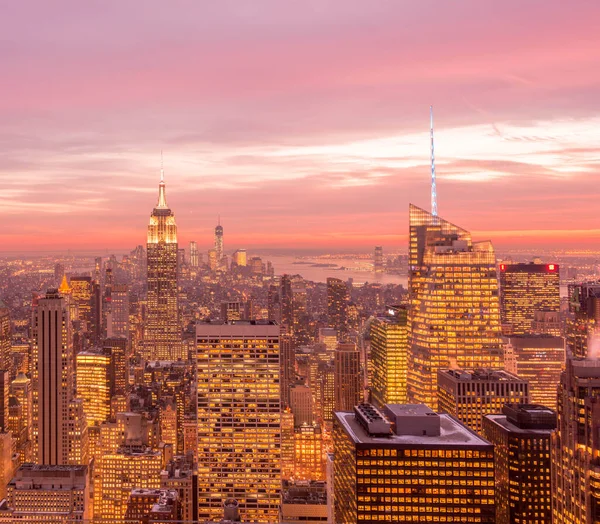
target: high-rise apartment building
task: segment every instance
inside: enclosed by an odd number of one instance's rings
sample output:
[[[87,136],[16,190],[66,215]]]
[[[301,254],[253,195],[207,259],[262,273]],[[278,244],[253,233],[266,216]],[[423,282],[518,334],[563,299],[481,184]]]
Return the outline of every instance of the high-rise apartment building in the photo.
[[[74,385],[74,359],[69,318],[63,299],[56,290],[48,290],[45,296],[41,298],[34,304],[32,322],[33,344],[33,439],[36,462],[43,465],[83,464],[82,458],[77,450],[79,446],[87,444],[85,417],[80,411],[80,404],[73,399]],[[74,442],[72,438],[79,438],[80,442]]]
[[[520,523],[524,524],[547,523],[552,521],[551,500],[551,473],[550,440],[552,432],[556,427],[556,413],[545,406],[529,404],[509,404],[503,407],[502,414],[490,414],[483,417],[483,436],[495,446],[496,512],[496,524],[505,524]]]
[[[198,323],[196,328],[197,348],[198,478],[198,519],[213,520],[222,514],[224,501],[232,497],[238,501],[242,520],[261,522],[273,522],[278,520],[281,485],[281,435],[279,343],[280,327],[272,321],[234,321],[227,323]]]
[[[409,398],[414,402],[427,404],[433,409],[437,409],[437,369],[455,367],[468,369],[500,367],[500,323],[498,285],[495,254],[491,241],[473,242],[469,232],[411,204],[409,211],[410,220],[409,241],[409,322],[410,344],[408,374],[408,386]]]
[[[360,404],[351,412],[336,412],[334,422],[334,506],[336,523],[367,522],[447,522],[494,523],[494,449],[491,444],[446,414],[438,415],[423,405],[385,405],[382,411],[369,404]]]
[[[328,326],[336,330],[338,335],[339,340],[343,340],[347,334],[348,330],[348,309],[349,299],[348,288],[345,282],[340,279],[329,277],[327,280],[327,302]]]
[[[476,432],[481,433],[483,416],[487,414],[500,413],[504,405],[508,403],[523,404],[529,403],[529,385],[527,381],[503,370],[476,369],[472,371],[451,369],[449,370],[438,370],[438,411],[453,415],[464,424]]]
[[[354,343],[343,343],[338,345],[334,357],[334,378],[335,398],[334,407],[335,411],[350,411],[358,404],[363,402],[363,380],[361,372],[360,357],[360,353]]]
[[[76,357],[76,387],[77,397],[83,401],[83,409],[87,420],[88,426],[97,425],[107,420],[110,414],[111,385],[110,381],[111,359],[110,355],[99,349],[79,352]]]
[[[558,264],[545,264],[533,263],[506,264],[500,263],[500,298],[502,330],[506,335],[528,334],[532,332],[535,311],[544,311],[558,313],[560,309],[560,287],[559,268]]]
[[[552,523],[557,524],[597,523],[600,512],[600,444],[598,437],[600,430],[600,402],[598,401],[600,389],[600,360],[584,360],[568,359],[566,369],[562,376],[558,392],[557,431],[552,434]]]
[[[90,483],[88,465],[52,465],[24,464],[17,471],[14,478],[8,485],[8,492],[5,505],[0,506],[0,522],[46,522],[50,523],[77,522],[86,522],[91,516]]]
[[[182,357],[182,344],[179,317],[178,294],[178,258],[177,227],[175,221],[175,216],[167,204],[165,190],[165,184],[161,174],[158,203],[151,215],[148,228],[147,243],[147,282],[148,286],[147,313],[144,341],[145,354],[148,360],[160,360],[175,361]]]
[[[531,403],[543,405],[554,410],[557,408],[557,390],[562,372],[565,366],[565,340],[561,337],[549,335],[517,335],[504,338],[505,368],[506,370],[517,375],[522,379],[527,380],[529,384],[529,397]]]
[[[407,403],[407,376],[408,342],[407,309],[402,307],[388,309],[388,315],[374,318],[370,327],[371,394],[373,403],[380,407],[386,404],[402,404]]]
[[[190,241],[189,246],[189,262],[191,267],[196,268],[199,266],[199,253],[197,243],[194,241]]]

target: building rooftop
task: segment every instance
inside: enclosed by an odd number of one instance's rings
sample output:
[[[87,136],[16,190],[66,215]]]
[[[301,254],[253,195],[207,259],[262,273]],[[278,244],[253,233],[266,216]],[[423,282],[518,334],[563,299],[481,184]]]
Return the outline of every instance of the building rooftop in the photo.
[[[438,374],[455,380],[474,381],[518,381],[523,382],[524,380],[517,376],[504,370],[478,368],[473,370],[455,369],[439,369]]]
[[[357,419],[353,412],[335,412],[335,416],[341,425],[356,444],[381,446],[382,447],[401,447],[412,448],[416,446],[440,448],[438,447],[450,447],[477,446],[490,447],[490,443],[449,415],[445,414],[436,414],[425,405],[386,405],[384,412],[390,412],[397,416],[408,417],[413,416],[417,418],[434,416],[439,419],[439,435],[422,435],[389,433],[389,436],[378,436],[370,435]]]
[[[485,415],[484,418],[489,420],[500,426],[506,430],[512,433],[523,435],[523,436],[528,435],[549,436],[554,430],[552,429],[538,429],[524,428],[520,427],[509,420],[506,415],[502,414],[493,414],[491,415]]]

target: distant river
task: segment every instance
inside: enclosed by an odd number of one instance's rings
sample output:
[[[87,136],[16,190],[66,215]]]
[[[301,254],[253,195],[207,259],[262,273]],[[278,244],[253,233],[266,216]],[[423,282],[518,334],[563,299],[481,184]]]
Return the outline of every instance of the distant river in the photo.
[[[275,275],[290,274],[298,274],[307,280],[318,282],[325,282],[328,277],[338,278],[344,280],[352,278],[355,283],[363,283],[402,284],[406,289],[408,280],[406,275],[401,275],[381,273],[375,273],[371,271],[356,270],[357,266],[365,265],[366,261],[358,259],[344,259],[346,258],[335,259],[331,258],[327,259],[298,259],[292,256],[270,255],[261,255],[262,261],[271,261],[275,270]],[[313,265],[315,264],[330,264],[335,267],[321,267]],[[351,268],[345,270],[339,269],[340,267]]]

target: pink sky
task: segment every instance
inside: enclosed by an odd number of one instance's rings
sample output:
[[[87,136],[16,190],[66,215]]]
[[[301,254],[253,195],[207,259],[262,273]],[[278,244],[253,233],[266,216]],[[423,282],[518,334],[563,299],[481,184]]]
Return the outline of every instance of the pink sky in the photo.
[[[28,0],[4,4],[0,18],[0,175],[1,251],[60,249],[125,249],[144,242],[148,217],[156,201],[161,148],[164,152],[168,202],[176,215],[181,243],[196,240],[202,247],[209,246],[218,213],[222,216],[227,249],[263,247],[365,249],[381,243],[388,249],[406,246],[408,202],[429,208],[428,105],[435,105],[439,212],[447,219],[473,231],[475,238],[491,238],[499,248],[512,246],[597,247],[600,236],[600,32],[600,2],[592,1],[539,0],[494,2],[468,1],[239,1],[33,2]]]

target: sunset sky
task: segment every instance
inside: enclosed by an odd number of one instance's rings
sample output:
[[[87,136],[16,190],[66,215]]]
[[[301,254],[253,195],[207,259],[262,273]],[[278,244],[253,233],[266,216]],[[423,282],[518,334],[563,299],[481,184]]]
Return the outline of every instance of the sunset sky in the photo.
[[[125,1],[30,1],[4,2],[0,12],[0,215],[0,251],[75,249],[128,249],[144,243],[148,217],[157,199],[161,148],[163,152],[168,204],[175,211],[181,244],[193,240],[208,248],[219,213],[224,227],[226,251],[241,247],[367,249],[378,243],[389,249],[406,246],[409,201],[429,210],[429,105],[435,108],[439,215],[472,231],[475,239],[492,239],[497,247],[599,247],[600,233],[600,4],[599,0],[457,1],[421,0]]]

